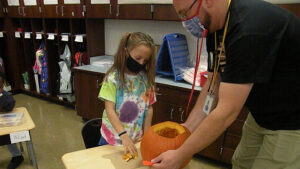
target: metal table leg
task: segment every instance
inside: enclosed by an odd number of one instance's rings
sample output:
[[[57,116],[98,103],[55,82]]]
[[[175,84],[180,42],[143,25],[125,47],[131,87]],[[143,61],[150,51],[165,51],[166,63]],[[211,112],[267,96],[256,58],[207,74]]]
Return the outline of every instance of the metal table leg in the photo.
[[[34,168],[37,169],[38,169],[38,167],[34,151],[33,146],[31,141],[27,141],[26,142],[25,141],[27,148],[31,162]]]
[[[31,163],[35,169],[38,169],[38,167],[34,151],[32,141],[30,140],[25,142],[27,147],[27,149],[30,159]],[[30,137],[32,138],[31,135]]]

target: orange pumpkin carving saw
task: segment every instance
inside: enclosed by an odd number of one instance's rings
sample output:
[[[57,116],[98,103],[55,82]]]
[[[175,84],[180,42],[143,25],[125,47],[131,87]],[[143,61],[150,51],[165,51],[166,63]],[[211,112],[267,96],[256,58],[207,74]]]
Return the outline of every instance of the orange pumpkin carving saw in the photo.
[[[173,150],[179,148],[190,135],[190,134],[189,130],[177,123],[169,121],[167,121],[155,125],[149,128],[144,135],[141,142],[140,149],[143,160],[150,161],[154,158],[158,156],[162,153],[168,150]],[[181,169],[187,165],[191,159],[190,157],[181,167]]]

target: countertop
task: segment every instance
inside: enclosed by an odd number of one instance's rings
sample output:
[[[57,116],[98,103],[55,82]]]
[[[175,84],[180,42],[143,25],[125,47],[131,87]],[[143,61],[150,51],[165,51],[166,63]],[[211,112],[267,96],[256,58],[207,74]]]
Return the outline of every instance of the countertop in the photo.
[[[158,74],[155,78],[155,82],[161,84],[169,85],[172,86],[179,87],[187,89],[191,89],[192,87],[192,85],[184,81],[176,82],[171,77],[167,77],[159,75]],[[73,68],[74,69],[88,71],[92,72],[101,73],[105,74],[109,67],[105,66],[85,65],[86,66],[82,66]],[[195,90],[200,91],[201,91],[201,87],[195,87]]]

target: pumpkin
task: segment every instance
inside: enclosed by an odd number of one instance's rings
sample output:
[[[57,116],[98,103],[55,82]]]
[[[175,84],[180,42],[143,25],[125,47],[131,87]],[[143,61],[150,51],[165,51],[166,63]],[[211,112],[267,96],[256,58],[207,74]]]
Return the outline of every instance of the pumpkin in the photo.
[[[167,121],[155,125],[149,128],[144,135],[141,142],[140,149],[143,160],[150,161],[164,152],[168,150],[173,150],[179,148],[190,135],[190,133],[188,129],[181,125],[175,122]],[[189,162],[191,159],[190,157],[181,167],[181,168],[185,167]]]

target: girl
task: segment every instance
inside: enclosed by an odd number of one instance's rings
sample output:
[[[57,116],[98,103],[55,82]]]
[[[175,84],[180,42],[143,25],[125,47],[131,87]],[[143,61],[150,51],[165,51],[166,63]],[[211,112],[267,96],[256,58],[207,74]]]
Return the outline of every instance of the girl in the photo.
[[[150,36],[140,32],[126,33],[121,40],[117,52],[114,57],[114,63],[111,68],[107,71],[98,97],[105,101],[105,109],[103,113],[101,131],[102,138],[100,138],[99,145],[103,145],[107,144],[114,145],[123,145],[124,147],[125,154],[130,153],[134,156],[137,152],[135,145],[136,142],[140,141],[143,134],[151,125],[153,113],[152,105],[156,100],[154,91],[155,65],[155,48],[153,40]]]

